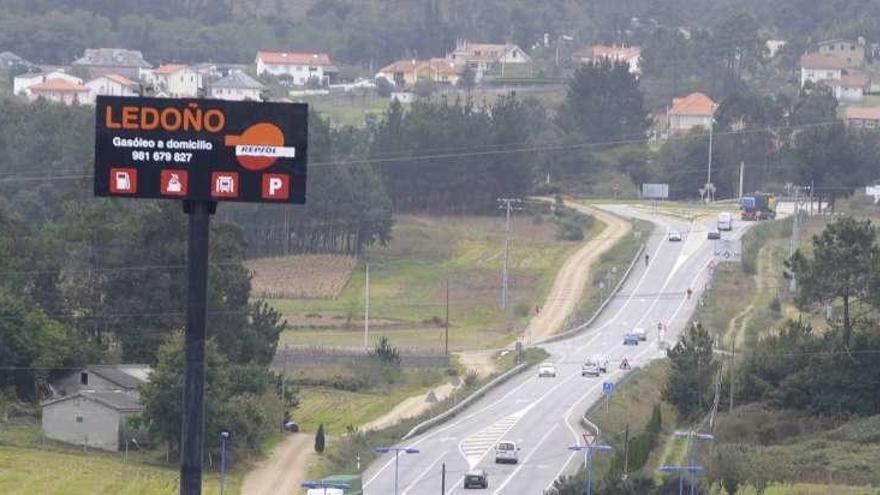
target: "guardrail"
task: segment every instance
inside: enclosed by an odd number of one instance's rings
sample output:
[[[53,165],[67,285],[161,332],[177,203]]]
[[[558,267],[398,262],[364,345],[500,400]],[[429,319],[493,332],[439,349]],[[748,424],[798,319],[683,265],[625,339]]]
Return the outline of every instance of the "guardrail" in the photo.
[[[406,440],[440,423],[453,416],[476,400],[484,395],[490,390],[504,382],[514,375],[526,369],[531,364],[527,363],[520,363],[520,364],[501,374],[468,396],[460,402],[449,409],[441,413],[436,416],[414,426],[408,433],[403,436],[401,440]]]
[[[579,325],[574,328],[558,334],[553,335],[544,339],[537,341],[533,345],[555,342],[569,338],[583,331],[587,328],[599,317],[606,307],[617,294],[637,262],[641,259],[641,256],[646,246],[642,245],[639,248],[629,266],[620,279],[614,288],[600,306],[596,309],[591,317],[585,322]]]

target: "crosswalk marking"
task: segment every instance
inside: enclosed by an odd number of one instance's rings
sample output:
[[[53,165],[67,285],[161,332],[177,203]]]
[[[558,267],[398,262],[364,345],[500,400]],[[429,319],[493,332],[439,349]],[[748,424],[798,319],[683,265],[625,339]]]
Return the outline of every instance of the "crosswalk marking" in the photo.
[[[530,406],[518,412],[501,419],[484,429],[468,437],[460,443],[459,447],[461,452],[466,459],[470,468],[475,467],[487,452],[495,446],[515,425],[528,411],[532,407]]]

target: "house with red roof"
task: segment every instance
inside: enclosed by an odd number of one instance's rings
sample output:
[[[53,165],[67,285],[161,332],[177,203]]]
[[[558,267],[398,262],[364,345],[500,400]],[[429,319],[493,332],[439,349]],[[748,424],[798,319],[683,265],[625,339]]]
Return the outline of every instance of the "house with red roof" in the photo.
[[[718,106],[711,98],[704,94],[699,92],[695,92],[681,98],[673,98],[672,106],[667,109],[667,128],[670,133],[685,133],[695,128],[700,127],[708,130],[712,124],[714,113]]]
[[[63,79],[74,84],[82,85],[83,80],[62,70],[52,70],[41,72],[28,72],[20,74],[14,77],[13,84],[13,91],[15,95],[29,97],[29,88],[37,84],[45,82],[51,79]]]
[[[874,106],[870,107],[862,106],[849,106],[844,111],[844,119],[847,125],[853,128],[864,129],[880,129],[880,106]]]
[[[629,46],[596,44],[584,47],[576,52],[573,56],[575,62],[584,63],[594,63],[599,61],[606,60],[617,63],[622,62],[628,65],[630,74],[641,74],[640,62],[641,60],[641,51],[639,47]]]
[[[27,91],[28,99],[32,101],[42,98],[48,100],[67,105],[81,104],[85,104],[89,103],[89,99],[90,89],[80,84],[63,79],[50,79],[40,83],[30,86]]]
[[[317,81],[323,86],[333,81],[338,70],[333,64],[329,55],[324,53],[308,52],[284,52],[258,51],[256,58],[256,66],[258,76],[269,74],[285,79],[289,78],[293,85],[304,86],[311,81]]]

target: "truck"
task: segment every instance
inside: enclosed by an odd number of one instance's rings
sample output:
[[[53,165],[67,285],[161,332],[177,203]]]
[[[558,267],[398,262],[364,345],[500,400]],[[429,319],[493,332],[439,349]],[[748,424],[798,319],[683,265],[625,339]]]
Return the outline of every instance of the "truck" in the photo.
[[[728,212],[724,212],[719,214],[717,222],[717,229],[720,231],[728,231],[732,230],[732,215]]]
[[[741,197],[740,204],[742,212],[741,216],[742,220],[751,221],[771,220],[775,218],[776,214],[776,199],[773,195],[765,193],[754,193],[753,195]]]

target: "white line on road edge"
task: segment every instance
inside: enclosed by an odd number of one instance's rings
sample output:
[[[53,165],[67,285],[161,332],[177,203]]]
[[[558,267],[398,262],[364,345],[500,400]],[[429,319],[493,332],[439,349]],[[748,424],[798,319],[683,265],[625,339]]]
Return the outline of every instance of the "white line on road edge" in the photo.
[[[412,487],[418,484],[430,471],[447,453],[445,450],[441,455],[436,458],[421,474],[401,492],[401,495],[407,495]]]
[[[501,491],[515,476],[527,463],[544,442],[555,430],[558,426],[557,422],[553,427],[546,432],[539,441],[529,453],[507,478],[493,493],[493,495],[498,495]]]

